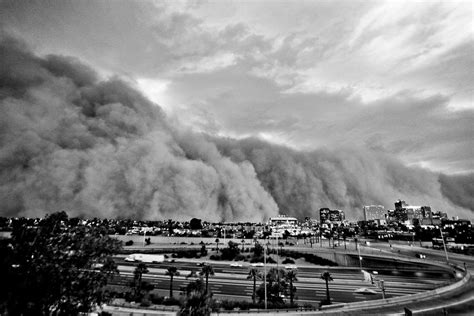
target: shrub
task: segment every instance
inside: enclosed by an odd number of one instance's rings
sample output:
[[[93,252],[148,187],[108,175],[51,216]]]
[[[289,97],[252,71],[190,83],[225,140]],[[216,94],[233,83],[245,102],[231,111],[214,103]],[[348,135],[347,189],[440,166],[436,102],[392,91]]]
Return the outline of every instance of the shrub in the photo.
[[[286,258],[286,259],[282,261],[282,264],[294,264],[295,262],[294,260],[290,258]]]
[[[180,301],[176,298],[172,297],[171,298],[167,298],[163,300],[162,304],[165,305],[169,306],[170,305],[180,305]]]
[[[152,304],[151,303],[148,299],[144,298],[144,300],[143,298],[140,304],[140,306],[147,307],[148,307]]]
[[[134,241],[133,243],[133,240],[128,240],[125,244],[126,246],[130,246],[133,245]]]
[[[212,260],[218,261],[221,260],[221,256],[215,255],[211,255],[209,259]]]
[[[276,262],[272,257],[268,257],[266,261],[268,263],[276,263]]]
[[[238,255],[233,259],[236,261],[245,261],[246,259],[246,257],[244,255],[240,254]]]
[[[258,257],[255,256],[251,258],[250,262],[253,263],[264,262],[264,260],[263,256],[260,256]]]

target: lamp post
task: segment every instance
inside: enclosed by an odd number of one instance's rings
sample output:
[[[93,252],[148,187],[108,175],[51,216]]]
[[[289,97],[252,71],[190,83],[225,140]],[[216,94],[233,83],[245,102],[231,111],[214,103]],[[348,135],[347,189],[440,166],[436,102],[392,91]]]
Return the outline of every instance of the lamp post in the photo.
[[[385,291],[384,280],[382,279],[381,281],[380,279],[380,283],[382,292],[382,298],[385,299]]]
[[[267,287],[266,274],[266,250],[264,247],[264,291],[264,303],[265,311],[267,308]]]
[[[442,231],[441,224],[439,228],[440,229],[441,237],[442,240],[445,253],[446,259],[447,264],[449,264],[449,260],[446,246],[444,239],[443,233]]]

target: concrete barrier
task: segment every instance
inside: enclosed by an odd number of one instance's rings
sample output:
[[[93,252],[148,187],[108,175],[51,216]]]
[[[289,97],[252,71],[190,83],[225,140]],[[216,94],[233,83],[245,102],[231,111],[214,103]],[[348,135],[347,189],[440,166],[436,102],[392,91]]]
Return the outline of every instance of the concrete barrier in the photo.
[[[471,274],[467,271],[462,279],[452,284],[432,290],[412,295],[401,296],[393,298],[358,302],[344,304],[343,306],[335,306],[327,305],[322,307],[322,311],[336,311],[340,312],[347,311],[364,310],[372,308],[377,308],[382,306],[386,307],[391,306],[401,306],[417,302],[429,300],[435,300],[444,294],[458,290],[459,290],[469,283],[471,279]]]

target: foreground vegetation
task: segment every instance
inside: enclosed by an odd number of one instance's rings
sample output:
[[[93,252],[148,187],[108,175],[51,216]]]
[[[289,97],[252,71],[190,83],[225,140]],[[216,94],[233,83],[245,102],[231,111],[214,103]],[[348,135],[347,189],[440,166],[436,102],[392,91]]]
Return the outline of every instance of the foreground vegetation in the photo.
[[[112,256],[121,250],[121,242],[107,236],[107,232],[98,227],[74,226],[66,225],[68,218],[66,212],[59,212],[46,217],[38,226],[32,227],[25,224],[16,225],[13,229],[10,239],[1,240],[0,249],[0,278],[2,282],[0,289],[0,313],[11,315],[72,315],[92,310],[95,306],[102,303],[104,299],[102,290],[111,276],[118,273]]]
[[[148,267],[142,263],[137,265],[132,278],[125,288],[111,285],[113,280],[119,273],[112,256],[123,251],[122,242],[110,237],[105,227],[80,225],[70,220],[65,212],[60,212],[49,215],[34,226],[22,221],[17,221],[12,230],[11,238],[0,240],[0,278],[2,282],[0,289],[0,314],[11,315],[76,315],[93,311],[103,303],[107,303],[116,298],[121,298],[129,302],[139,302],[140,306],[161,305],[174,305],[180,308],[180,315],[206,315],[213,311],[239,309],[265,309],[265,288],[267,293],[267,308],[298,308],[297,300],[297,290],[293,283],[298,280],[296,271],[272,268],[267,272],[266,279],[258,269],[250,269],[248,277],[253,283],[252,301],[232,301],[215,299],[210,288],[214,271],[212,265],[204,264],[198,273],[192,273],[185,277],[190,280],[177,297],[173,291],[173,279],[181,273],[176,267],[170,266],[166,272],[170,279],[169,297],[162,297],[153,293],[154,285],[143,276],[148,273]],[[252,248],[230,241],[226,247],[218,248],[218,239],[215,248],[208,250],[203,242],[197,249],[174,249],[173,258],[208,258],[212,260],[240,260],[254,262],[263,262],[265,252],[269,263],[276,261],[271,257],[276,253],[276,249],[271,249],[256,242]],[[304,257],[307,261],[319,264],[329,264],[326,260],[313,255],[308,256],[280,249],[280,254],[287,257],[282,263],[294,263],[293,258]],[[309,309],[315,306],[304,306]]]

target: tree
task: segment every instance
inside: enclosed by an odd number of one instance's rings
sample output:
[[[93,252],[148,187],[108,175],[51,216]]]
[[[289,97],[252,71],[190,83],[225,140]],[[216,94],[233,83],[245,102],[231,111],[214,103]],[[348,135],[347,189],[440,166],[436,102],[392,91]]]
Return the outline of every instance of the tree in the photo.
[[[206,246],[203,242],[201,245],[201,251],[200,249],[201,256],[206,256],[208,252],[206,248]]]
[[[201,276],[205,276],[206,280],[205,285],[206,285],[205,290],[206,288],[206,293],[208,293],[208,281],[209,275],[214,275],[214,271],[212,266],[208,265],[204,265],[201,270],[200,274]]]
[[[221,250],[222,255],[221,256],[223,260],[233,260],[240,252],[238,245],[238,244],[232,241],[229,241],[228,243],[228,247]]]
[[[216,252],[218,252],[219,248],[218,249],[219,245],[219,240],[217,237],[215,241],[216,243]]]
[[[167,271],[164,273],[169,276],[170,276],[170,298],[174,297],[173,296],[173,282],[174,276],[179,276],[180,274],[176,266],[170,266],[172,267],[168,267]]]
[[[296,287],[293,286],[293,282],[296,281],[298,281],[297,276],[297,272],[293,270],[289,270],[286,274],[286,279],[289,283],[290,300],[290,304],[293,305],[294,298],[294,294],[296,291]]]
[[[35,315],[54,314],[65,315],[76,314],[90,311],[94,304],[102,303],[102,290],[112,276],[118,272],[112,256],[121,249],[121,242],[109,237],[103,227],[75,226],[71,227],[67,225],[68,215],[63,211],[46,216],[37,226],[30,226],[25,223],[14,226],[8,246],[0,248],[1,265],[0,270],[0,278],[2,282],[2,289],[0,293],[0,307],[2,304],[10,315]]]
[[[321,279],[325,280],[326,286],[326,303],[329,304],[330,304],[330,298],[329,287],[328,285],[329,281],[333,281],[333,279],[331,275],[328,271],[326,271],[321,274]]]
[[[212,298],[210,294],[205,290],[202,277],[191,282],[187,285],[185,290],[186,294],[186,299],[182,308],[181,309],[179,314],[185,316],[183,315],[195,316],[210,315],[212,302]]]
[[[256,301],[256,281],[261,279],[261,274],[258,269],[254,268],[251,268],[249,272],[247,278],[248,279],[252,279],[253,281],[253,289],[252,298],[254,304]]]
[[[286,276],[286,271],[282,269],[271,268],[267,274],[266,278],[267,284],[262,283],[259,287],[257,291],[258,296],[260,301],[263,301],[265,296],[265,285],[267,289],[267,300],[274,304],[283,304],[283,298],[282,294],[287,293],[288,283],[287,285],[285,274]]]
[[[143,292],[148,292],[153,289],[153,285],[149,283],[142,280],[144,274],[148,273],[149,271],[145,263],[139,263],[137,267],[135,268],[134,273],[134,280],[131,285],[133,286],[134,290],[134,296],[135,300],[140,300],[143,296]]]
[[[202,229],[202,224],[201,219],[196,218],[192,218],[190,222],[190,229],[194,230],[198,230]]]
[[[263,253],[264,249],[262,245],[261,244],[257,242],[256,244],[255,242],[254,251],[254,256],[256,257],[260,257]]]

